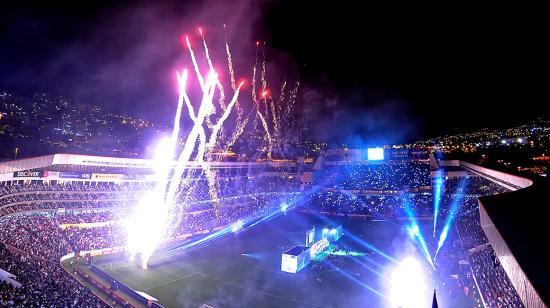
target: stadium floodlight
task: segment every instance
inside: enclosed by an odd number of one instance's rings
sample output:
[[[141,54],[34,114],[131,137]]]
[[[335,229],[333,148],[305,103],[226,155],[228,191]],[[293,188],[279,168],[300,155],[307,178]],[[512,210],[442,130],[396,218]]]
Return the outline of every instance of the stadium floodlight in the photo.
[[[409,308],[422,307],[426,307],[426,288],[424,280],[425,279],[423,270],[419,262],[414,257],[408,257],[403,260],[400,263],[393,272],[391,278],[391,301],[393,307],[405,307]]]

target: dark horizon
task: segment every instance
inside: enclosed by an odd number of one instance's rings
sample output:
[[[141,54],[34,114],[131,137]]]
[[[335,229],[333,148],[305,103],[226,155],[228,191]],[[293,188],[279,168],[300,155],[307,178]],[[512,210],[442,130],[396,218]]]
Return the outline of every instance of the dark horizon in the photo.
[[[482,8],[448,8],[437,15],[431,8],[397,9],[351,5],[337,7],[333,3],[280,1],[238,1],[229,3],[214,0],[204,3],[194,2],[182,4],[168,1],[151,3],[122,1],[111,3],[107,1],[65,6],[58,4],[2,4],[0,37],[5,47],[0,52],[0,90],[29,94],[34,90],[69,97],[73,102],[98,105],[109,111],[129,114],[159,122],[171,119],[177,95],[173,81],[173,70],[189,65],[180,39],[184,32],[194,36],[197,26],[205,27],[211,48],[223,51],[223,23],[227,24],[228,36],[239,76],[248,77],[256,40],[265,41],[272,91],[277,92],[280,80],[286,76],[290,81],[299,77],[302,84],[297,102],[301,112],[311,120],[310,132],[319,138],[332,141],[377,140],[383,143],[401,143],[461,131],[470,131],[485,127],[510,127],[549,114],[545,75],[548,71],[548,49],[543,41],[543,18],[517,8],[503,8],[498,12]],[[218,61],[225,60],[220,53]]]

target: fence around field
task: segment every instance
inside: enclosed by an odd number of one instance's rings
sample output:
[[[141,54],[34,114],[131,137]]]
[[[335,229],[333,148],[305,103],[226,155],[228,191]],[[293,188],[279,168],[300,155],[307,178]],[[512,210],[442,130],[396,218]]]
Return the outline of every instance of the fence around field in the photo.
[[[107,281],[111,281],[112,283],[116,282],[119,290],[120,290],[137,301],[147,305],[149,301],[148,299],[129,287],[120,281],[114,278],[108,274],[104,272],[99,268],[94,265],[91,265],[91,271],[98,276],[106,280]],[[152,302],[151,307],[164,308],[160,304]]]

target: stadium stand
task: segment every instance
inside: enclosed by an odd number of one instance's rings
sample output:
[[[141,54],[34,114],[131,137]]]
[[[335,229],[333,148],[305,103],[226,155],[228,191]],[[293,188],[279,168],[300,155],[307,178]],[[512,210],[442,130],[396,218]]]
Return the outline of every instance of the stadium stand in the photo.
[[[5,282],[0,283],[0,304],[6,306],[24,306],[32,302],[45,306],[90,307],[101,307],[105,304],[66,273],[59,264],[60,258],[70,253],[123,246],[126,238],[122,220],[132,208],[155,184],[146,161],[129,160],[126,167],[120,159],[78,156],[74,157],[64,155],[38,158],[33,162],[28,160],[0,164],[0,170],[10,170],[0,177],[0,269],[13,274],[21,288]],[[311,191],[300,191],[301,173],[305,170],[293,165],[274,166],[257,164],[218,165],[216,170],[219,174],[218,189],[223,205],[219,208],[211,201],[207,181],[199,172],[192,173],[187,188],[191,190],[176,201],[182,206],[169,237],[210,231],[251,215],[260,216],[276,208],[283,201],[306,200],[297,206],[301,212],[355,216],[371,219],[403,219],[411,212],[418,217],[430,218],[433,214],[433,195],[431,189],[430,165],[424,162],[412,161],[377,163],[328,163],[315,173]],[[459,274],[459,283],[447,291],[464,293],[487,307],[522,307],[526,305],[525,292],[517,292],[517,286],[509,276],[482,227],[484,209],[480,215],[479,198],[488,205],[494,197],[503,196],[520,185],[504,178],[505,185],[495,179],[498,174],[488,172],[487,176],[478,168],[466,164],[460,167],[468,171],[467,176],[445,178],[441,199],[441,216],[449,215],[454,203],[459,199],[460,205],[452,244],[441,252],[438,262],[449,264],[448,271]],[[76,271],[78,276],[99,287],[99,283],[85,273]],[[120,305],[131,305],[111,293],[111,298]],[[68,173],[73,178],[61,179],[62,172]],[[342,258],[331,256],[334,262],[345,262]],[[97,172],[108,172],[92,177]],[[94,166],[85,165],[93,161]]]

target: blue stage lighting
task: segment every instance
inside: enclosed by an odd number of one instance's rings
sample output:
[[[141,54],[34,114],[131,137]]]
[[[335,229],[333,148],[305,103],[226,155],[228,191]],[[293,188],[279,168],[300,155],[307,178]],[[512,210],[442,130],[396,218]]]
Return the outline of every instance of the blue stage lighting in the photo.
[[[234,223],[231,227],[231,232],[236,233],[242,229],[244,225],[244,223],[242,219],[240,219]]]
[[[282,203],[281,204],[281,211],[284,213],[286,213],[288,208],[289,208],[290,205],[285,202],[284,202]]]
[[[394,263],[397,263],[397,260],[380,250],[376,247],[356,236],[352,233],[348,231],[346,231],[346,236],[353,240],[354,241],[384,257],[386,259]]]
[[[439,215],[439,209],[440,205],[442,188],[443,180],[441,177],[437,177],[436,179],[435,177],[435,182],[433,195],[434,211],[433,236],[435,237],[436,228],[438,215]]]
[[[405,200],[405,211],[407,216],[411,222],[411,225],[407,227],[407,229],[412,238],[415,240],[429,264],[434,268],[435,268],[433,261],[425,241],[421,231],[415,218],[415,214],[411,208],[409,200]]]
[[[435,255],[436,257],[441,248],[444,244],[449,232],[449,230],[453,222],[461,204],[463,199],[463,195],[462,192],[467,183],[468,178],[463,178],[460,182],[457,191],[458,192],[455,196],[452,202],[451,207],[446,219],[445,224],[439,237],[437,250]]]
[[[420,231],[420,229],[418,225],[414,221],[413,225],[407,227],[407,229],[411,238],[415,240],[429,264],[434,268],[435,268],[433,261],[430,254],[426,243]]]

